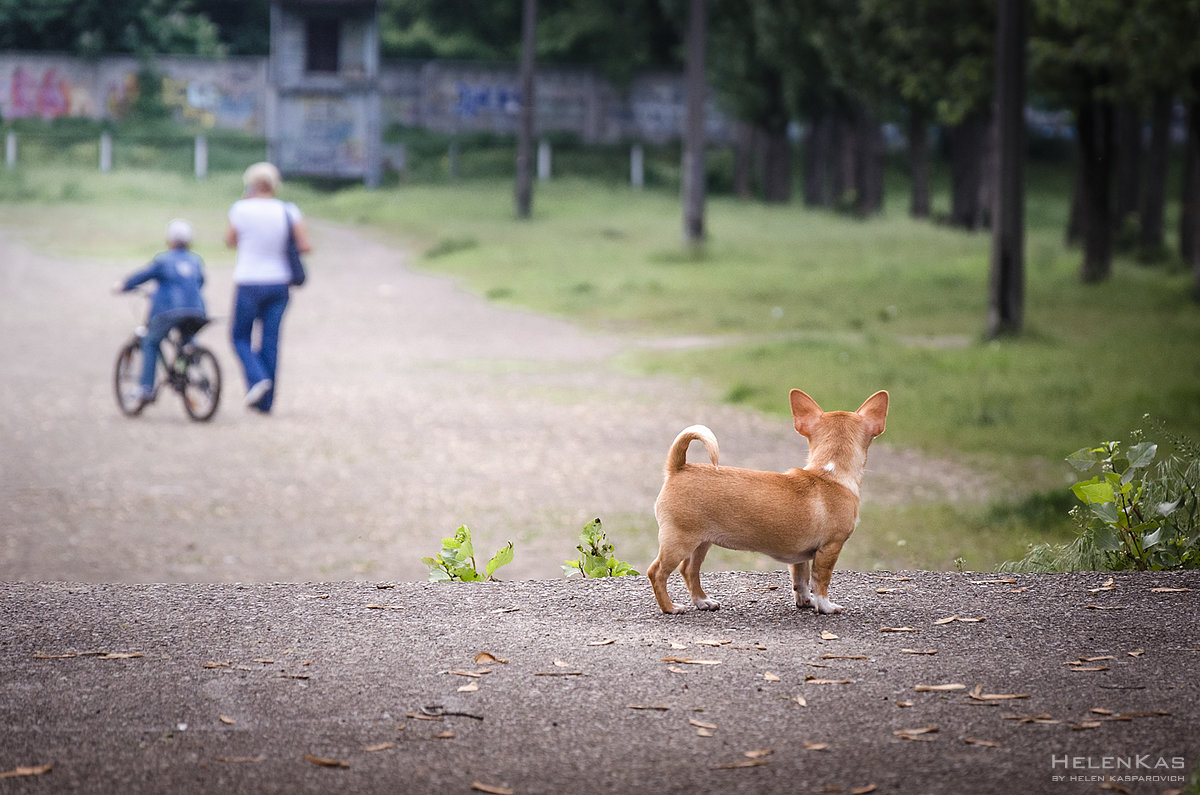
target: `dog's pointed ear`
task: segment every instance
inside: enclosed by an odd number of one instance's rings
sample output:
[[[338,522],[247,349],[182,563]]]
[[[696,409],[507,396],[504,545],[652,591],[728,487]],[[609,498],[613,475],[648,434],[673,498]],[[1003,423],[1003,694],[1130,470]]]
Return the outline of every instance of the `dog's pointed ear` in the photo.
[[[801,390],[793,389],[790,393],[790,402],[795,428],[798,433],[808,438],[815,429],[823,413],[822,409],[811,397]]]
[[[886,419],[889,406],[889,395],[887,391],[881,389],[865,401],[856,412],[865,419],[872,438],[884,433],[886,425]]]

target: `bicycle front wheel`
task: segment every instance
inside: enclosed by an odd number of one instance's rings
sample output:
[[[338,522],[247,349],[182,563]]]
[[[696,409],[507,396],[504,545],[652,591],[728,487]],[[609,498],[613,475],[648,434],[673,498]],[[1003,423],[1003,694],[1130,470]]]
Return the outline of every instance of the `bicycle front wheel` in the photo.
[[[143,366],[143,355],[139,340],[133,340],[121,348],[115,364],[114,383],[116,400],[121,412],[128,416],[137,416],[145,406],[143,399],[140,379]]]
[[[195,346],[187,354],[187,363],[182,394],[185,410],[192,419],[198,421],[207,421],[216,413],[219,404],[221,385],[221,377],[219,365],[213,353],[206,348]]]

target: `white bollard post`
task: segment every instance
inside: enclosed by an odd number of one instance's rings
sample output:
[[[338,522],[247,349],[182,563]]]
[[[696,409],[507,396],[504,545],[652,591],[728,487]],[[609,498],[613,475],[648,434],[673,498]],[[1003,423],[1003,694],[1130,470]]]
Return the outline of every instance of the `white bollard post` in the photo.
[[[208,169],[208,149],[206,136],[198,134],[195,138],[194,159],[194,170],[196,179],[203,179],[207,177]]]
[[[6,164],[8,170],[12,170],[16,167],[18,150],[17,147],[17,136],[15,132],[10,130],[6,136]]]
[[[100,161],[99,165],[101,173],[107,173],[112,170],[113,158],[113,146],[111,134],[108,130],[101,133],[100,144]]]
[[[546,181],[550,179],[551,173],[551,147],[547,140],[541,140],[538,145],[537,156],[537,174],[539,181]]]
[[[641,190],[644,185],[644,152],[641,143],[634,143],[631,150],[630,169],[630,176],[632,187],[636,190]]]

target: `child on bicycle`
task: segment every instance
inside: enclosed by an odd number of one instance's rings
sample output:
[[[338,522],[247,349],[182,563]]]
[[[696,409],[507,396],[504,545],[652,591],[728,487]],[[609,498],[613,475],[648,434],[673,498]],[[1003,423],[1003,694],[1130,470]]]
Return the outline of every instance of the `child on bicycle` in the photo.
[[[191,251],[192,229],[187,220],[175,219],[168,224],[166,232],[167,250],[156,255],[148,266],[113,286],[116,292],[127,292],[146,282],[153,280],[157,282],[157,288],[153,296],[147,322],[147,330],[142,339],[143,367],[140,382],[142,403],[148,403],[154,400],[154,379],[160,344],[172,328],[182,323],[181,332],[187,334],[188,320],[203,320],[207,317],[202,292],[204,281],[204,265],[200,257]],[[189,342],[191,333],[182,342]]]

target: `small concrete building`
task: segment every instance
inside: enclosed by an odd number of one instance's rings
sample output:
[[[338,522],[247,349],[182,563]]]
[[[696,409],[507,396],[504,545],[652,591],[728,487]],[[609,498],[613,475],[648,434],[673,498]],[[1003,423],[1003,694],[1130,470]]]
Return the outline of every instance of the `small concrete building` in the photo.
[[[380,180],[382,131],[380,89],[379,0],[271,0],[271,52],[269,61],[266,130],[269,158],[286,175],[362,180],[369,187],[377,187]]]

